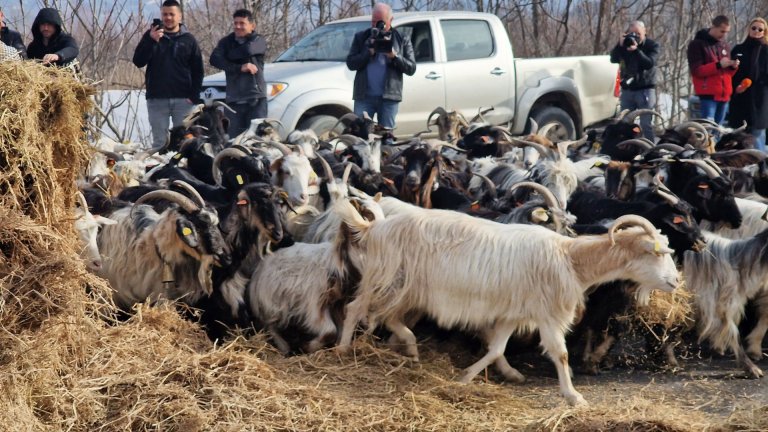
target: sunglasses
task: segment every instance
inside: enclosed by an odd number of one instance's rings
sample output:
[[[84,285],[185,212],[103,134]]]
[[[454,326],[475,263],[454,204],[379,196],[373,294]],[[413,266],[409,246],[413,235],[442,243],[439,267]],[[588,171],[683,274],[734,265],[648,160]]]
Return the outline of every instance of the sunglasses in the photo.
[[[751,29],[753,31],[757,31],[762,32],[766,29],[760,27],[752,26]]]

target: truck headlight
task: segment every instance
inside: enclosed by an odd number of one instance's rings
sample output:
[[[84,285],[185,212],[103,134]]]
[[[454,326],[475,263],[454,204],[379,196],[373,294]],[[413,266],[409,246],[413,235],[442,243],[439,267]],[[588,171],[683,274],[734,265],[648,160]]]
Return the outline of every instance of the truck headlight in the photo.
[[[288,83],[276,82],[268,82],[267,85],[267,100],[271,100],[275,97],[283,92],[288,87]]]

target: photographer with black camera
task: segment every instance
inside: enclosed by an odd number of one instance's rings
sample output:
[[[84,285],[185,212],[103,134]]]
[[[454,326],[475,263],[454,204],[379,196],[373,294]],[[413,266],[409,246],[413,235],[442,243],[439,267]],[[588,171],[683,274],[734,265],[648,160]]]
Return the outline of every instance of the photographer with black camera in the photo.
[[[656,98],[655,88],[657,71],[656,65],[660,52],[659,44],[646,37],[646,29],[643,21],[633,21],[629,26],[628,31],[621,36],[618,43],[610,53],[610,62],[620,64],[620,84],[621,88],[620,101],[621,110],[650,109],[655,108]],[[648,114],[640,116],[640,122],[644,137],[654,141],[653,129],[651,125],[652,115]]]
[[[390,5],[377,3],[372,10],[372,27],[356,34],[346,60],[347,67],[356,73],[353,94],[355,115],[362,116],[364,112],[372,117],[375,113],[378,124],[385,129],[394,129],[396,116],[399,103],[402,99],[402,77],[404,73],[410,76],[416,72],[416,66],[414,52],[410,39],[405,38],[396,30],[391,28],[392,12]]]

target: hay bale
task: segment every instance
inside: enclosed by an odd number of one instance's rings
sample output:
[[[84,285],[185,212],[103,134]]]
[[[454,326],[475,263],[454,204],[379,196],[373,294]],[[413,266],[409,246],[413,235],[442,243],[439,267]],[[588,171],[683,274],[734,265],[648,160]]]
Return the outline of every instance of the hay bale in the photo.
[[[0,207],[28,215],[31,219],[45,226],[59,227],[74,202],[75,180],[83,170],[91,152],[85,137],[86,124],[85,117],[92,107],[90,96],[94,93],[93,89],[75,80],[71,73],[57,68],[45,67],[38,63],[28,62],[0,62],[0,128]]]

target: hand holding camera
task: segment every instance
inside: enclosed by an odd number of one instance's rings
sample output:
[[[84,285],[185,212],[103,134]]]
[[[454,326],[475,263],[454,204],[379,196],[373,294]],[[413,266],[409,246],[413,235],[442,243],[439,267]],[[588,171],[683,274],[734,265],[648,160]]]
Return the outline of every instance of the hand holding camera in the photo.
[[[622,42],[622,46],[628,51],[634,51],[638,48],[640,40],[640,35],[635,32],[630,32],[623,35]]]
[[[371,30],[371,36],[368,41],[368,46],[370,50],[372,50],[371,54],[378,53],[383,53],[390,54],[390,58],[394,57],[393,50],[392,32],[385,30],[386,24],[380,19]]]

